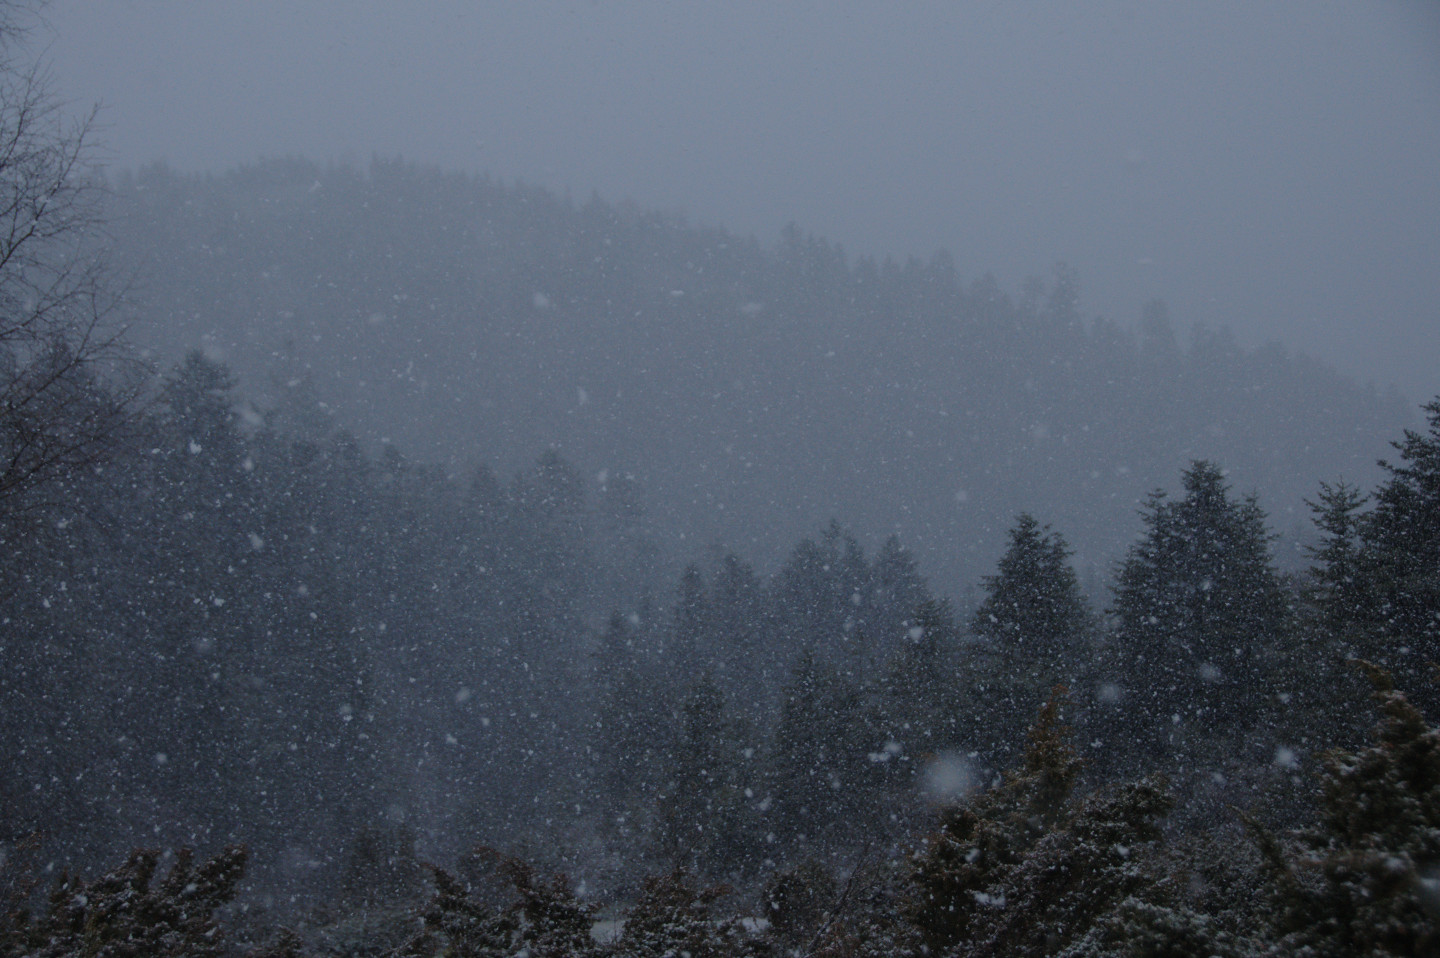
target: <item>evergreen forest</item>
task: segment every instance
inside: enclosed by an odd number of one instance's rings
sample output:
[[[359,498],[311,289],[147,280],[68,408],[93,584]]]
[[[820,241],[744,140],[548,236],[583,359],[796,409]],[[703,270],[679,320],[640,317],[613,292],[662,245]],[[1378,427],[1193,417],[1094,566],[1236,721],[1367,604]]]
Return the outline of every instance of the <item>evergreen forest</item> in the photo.
[[[531,186],[377,160],[364,170],[291,159],[192,177],[159,166],[102,179],[88,164],[92,135],[5,60],[0,87],[0,955],[1191,956],[1440,955],[1440,397],[1416,409],[1279,345],[1244,349],[1222,328],[1178,333],[1158,300],[1132,325],[1082,313],[1078,275],[1064,266],[1012,293],[951,263],[858,259],[793,227],[774,246],[595,197],[581,204]]]

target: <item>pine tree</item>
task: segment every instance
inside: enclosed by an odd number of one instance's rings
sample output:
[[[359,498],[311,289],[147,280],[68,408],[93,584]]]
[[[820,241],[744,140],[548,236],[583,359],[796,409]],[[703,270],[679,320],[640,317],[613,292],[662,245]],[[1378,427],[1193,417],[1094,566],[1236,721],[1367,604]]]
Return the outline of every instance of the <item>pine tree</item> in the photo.
[[[1429,419],[1426,433],[1406,429],[1403,440],[1394,444],[1400,456],[1399,463],[1381,462],[1390,475],[1374,493],[1374,509],[1361,520],[1363,572],[1373,593],[1372,621],[1406,679],[1417,685],[1414,678],[1425,671],[1427,663],[1440,662],[1440,397],[1423,407]]]
[[[971,730],[960,725],[971,702],[963,700],[955,667],[955,654],[962,638],[949,601],[926,600],[911,616],[905,642],[893,657],[879,684],[878,712],[873,724],[883,737],[872,744],[887,767],[904,752],[912,756],[937,753],[960,745],[963,733]]]
[[[1062,536],[1023,512],[1010,532],[1010,545],[998,565],[997,573],[984,579],[986,597],[972,620],[972,631],[991,642],[1008,666],[1041,684],[1042,692],[1080,668],[1081,644],[1090,626],[1089,614],[1079,589],[1078,578],[1068,562],[1071,551]]]
[[[785,690],[781,714],[767,765],[767,782],[774,807],[767,815],[782,846],[814,847],[848,832],[853,836],[863,833],[856,824],[875,810],[863,788],[858,787],[871,770],[867,754],[876,747],[865,724],[860,690],[837,671],[818,661],[808,648],[801,653]]]
[[[1064,539],[1027,513],[1022,513],[1009,534],[1009,547],[998,563],[997,573],[984,579],[985,598],[971,620],[971,632],[984,641],[973,670],[974,694],[987,718],[975,743],[987,751],[1011,751],[1019,746],[1023,729],[1055,684],[1072,683],[1085,666],[1085,642],[1090,626],[1089,614],[1079,590],[1078,579],[1068,562],[1070,551]]]
[[[1267,689],[1263,670],[1269,654],[1285,636],[1289,613],[1286,599],[1271,562],[1264,514],[1252,496],[1233,502],[1221,470],[1211,462],[1197,461],[1183,474],[1184,498],[1171,502],[1162,490],[1151,495],[1143,514],[1146,531],[1121,564],[1114,605],[1125,675],[1129,718],[1140,739],[1166,752],[1187,737],[1187,724],[1201,722],[1206,730],[1235,729],[1249,724]]]
[[[775,701],[784,667],[770,659],[763,641],[763,587],[752,568],[732,553],[723,557],[714,573],[707,607],[708,631],[712,644],[716,678],[729,692],[735,701],[745,702],[761,709]]]
[[[678,586],[672,620],[672,629],[664,651],[672,670],[670,674],[680,676],[682,689],[688,682],[686,676],[694,675],[710,665],[711,655],[708,630],[708,606],[704,579],[699,567],[692,563],[683,570]]]
[[[1427,433],[1406,430],[1402,440],[1393,444],[1401,456],[1398,463],[1380,461],[1388,476],[1368,498],[1350,486],[1322,484],[1318,501],[1311,504],[1322,539],[1312,551],[1312,598],[1318,628],[1349,655],[1359,654],[1387,665],[1420,706],[1430,709],[1440,703],[1429,682],[1430,664],[1440,661],[1440,402],[1439,398],[1423,407],[1429,416]]]
[[[670,746],[668,777],[659,800],[658,840],[663,858],[683,866],[721,874],[751,864],[748,845],[756,844],[745,828],[747,776],[744,724],[728,715],[724,695],[707,672],[686,693],[679,706],[678,724]]]
[[[668,747],[673,736],[673,722],[667,700],[655,693],[655,678],[648,669],[635,622],[615,612],[611,617],[594,656],[594,673],[596,709],[589,737],[597,767],[591,778],[598,790],[597,802],[604,817],[602,828],[626,846],[634,846],[656,810],[657,799],[665,780]]]
[[[882,656],[898,648],[908,629],[908,621],[921,606],[932,598],[924,579],[920,574],[914,557],[900,542],[898,536],[890,535],[877,553],[870,570],[870,587],[863,627],[879,645]]]
[[[1369,618],[1368,611],[1373,607],[1362,549],[1363,508],[1368,499],[1354,487],[1342,482],[1332,486],[1322,482],[1318,500],[1307,503],[1314,514],[1314,521],[1322,536],[1320,543],[1307,551],[1315,563],[1309,570],[1313,584],[1311,596],[1320,614],[1321,625],[1340,632],[1346,619]]]
[[[865,644],[860,641],[859,627],[871,576],[862,549],[855,537],[833,521],[822,534],[819,542],[808,539],[798,544],[771,584],[770,603],[778,652],[788,666],[803,649],[828,664],[852,669],[864,660]]]

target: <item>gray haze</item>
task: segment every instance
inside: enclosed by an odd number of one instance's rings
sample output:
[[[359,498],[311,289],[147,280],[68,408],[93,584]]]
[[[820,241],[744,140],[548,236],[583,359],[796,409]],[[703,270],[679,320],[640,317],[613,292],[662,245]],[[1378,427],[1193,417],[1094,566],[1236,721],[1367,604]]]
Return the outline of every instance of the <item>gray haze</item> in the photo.
[[[1317,2],[607,2],[327,0],[0,0],[0,954],[82,954],[113,941],[138,954],[796,954],[1138,954],[1431,954],[1440,936],[1436,875],[1440,762],[1440,686],[1440,75],[1440,6]],[[83,118],[100,101],[92,177]]]
[[[948,248],[967,277],[993,271],[1007,288],[1063,259],[1080,270],[1084,310],[1131,323],[1147,298],[1165,296],[1178,323],[1230,324],[1245,345],[1276,339],[1418,401],[1440,392],[1440,6],[1413,4],[906,3],[701,4],[285,2],[214,4],[56,0],[38,37],[64,95],[79,104],[101,101],[107,160],[122,169],[161,159],[184,171],[220,170],[261,157],[293,154],[363,163],[374,153],[432,163],[670,210],[771,243],[788,220],[859,253],[924,256]]]

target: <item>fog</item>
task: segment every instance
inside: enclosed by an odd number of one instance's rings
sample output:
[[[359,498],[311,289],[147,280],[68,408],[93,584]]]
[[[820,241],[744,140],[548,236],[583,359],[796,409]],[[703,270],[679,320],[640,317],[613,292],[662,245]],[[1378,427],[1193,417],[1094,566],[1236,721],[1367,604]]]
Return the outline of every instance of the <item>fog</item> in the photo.
[[[1395,384],[1417,403],[1440,389],[1440,25],[1440,11],[1424,3],[901,3],[702,4],[271,2],[224,4],[59,2],[50,5],[44,45],[63,93],[78,104],[102,102],[106,152],[120,168],[162,159],[182,170],[222,170],[238,163],[291,154],[359,163],[394,156],[536,183],[556,190],[688,213],[693,220],[772,242],[788,221],[857,253],[923,257],[946,248],[967,277],[993,270],[1008,288],[1062,259],[1080,270],[1085,310],[1130,323],[1150,297],[1165,297],[1178,321],[1229,325],[1248,346],[1276,338],[1379,385]]]
[[[0,4],[0,954],[755,956],[1432,954],[1440,925],[1440,460],[1440,7],[1375,3],[732,3],[56,2]]]

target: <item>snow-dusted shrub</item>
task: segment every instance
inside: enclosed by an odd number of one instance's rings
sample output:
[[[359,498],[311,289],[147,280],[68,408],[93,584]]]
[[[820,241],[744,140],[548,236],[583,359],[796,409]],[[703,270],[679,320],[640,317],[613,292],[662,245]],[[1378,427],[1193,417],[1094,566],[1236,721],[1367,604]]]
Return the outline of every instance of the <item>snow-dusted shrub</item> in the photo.
[[[1372,746],[1353,752],[1335,752],[1328,757],[1321,774],[1322,798],[1319,823],[1283,841],[1262,832],[1259,839],[1276,882],[1275,919],[1281,952],[1326,956],[1440,955],[1440,734],[1393,685],[1387,672],[1367,665],[1382,715]]]
[[[123,865],[91,883],[64,874],[51,893],[44,913],[37,917],[20,908],[0,919],[0,955],[12,958],[143,958],[221,956],[225,951],[223,938],[212,916],[215,910],[233,898],[247,861],[246,848],[233,845],[196,867],[190,849],[180,849],[163,881],[153,881],[161,856],[157,850],[134,850]]]
[[[439,867],[430,866],[437,895],[422,914],[423,929],[408,942],[391,953],[397,958],[413,958],[441,954],[455,958],[500,958],[524,952],[532,958],[582,958],[599,953],[590,932],[594,918],[590,908],[576,900],[564,875],[555,875],[548,881],[538,879],[532,867],[518,859],[496,855],[498,869],[517,897],[507,905],[496,908],[476,899],[462,882]]]
[[[795,867],[779,872],[768,881],[761,895],[763,913],[774,936],[792,946],[796,946],[810,939],[820,927],[837,896],[836,884],[829,870],[818,861],[808,860]]]
[[[1332,958],[1440,955],[1440,733],[1395,689],[1387,672],[1367,666],[1383,714],[1371,746],[1352,752],[1332,752],[1321,771],[1319,819],[1309,827],[1280,836],[1250,822],[1263,862],[1254,876],[1242,875],[1227,899],[1212,897],[1206,909],[1180,896],[1152,895],[1149,900],[1128,898],[1064,955],[1070,958],[1153,956],[1244,958],[1299,955],[1309,958]],[[1172,855],[1167,864],[1171,876],[1205,869],[1206,863]]]
[[[649,878],[644,882],[640,896],[626,916],[622,933],[615,944],[612,954],[626,958],[664,958],[671,956],[688,955],[692,958],[719,958],[737,953],[743,930],[735,920],[715,920],[711,914],[711,905],[727,890],[722,887],[699,888],[686,870],[678,868],[666,874]]]
[[[914,859],[913,894],[906,912],[930,949],[938,954],[974,938],[979,928],[988,922],[987,913],[1007,907],[1006,887],[1010,876],[1034,850],[1043,837],[1063,821],[1081,763],[1069,741],[1069,730],[1058,719],[1065,693],[1057,688],[1030,731],[1027,748],[1020,767],[971,803],[944,810],[939,830],[928,838]]]

